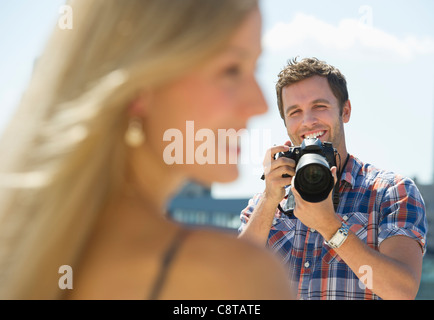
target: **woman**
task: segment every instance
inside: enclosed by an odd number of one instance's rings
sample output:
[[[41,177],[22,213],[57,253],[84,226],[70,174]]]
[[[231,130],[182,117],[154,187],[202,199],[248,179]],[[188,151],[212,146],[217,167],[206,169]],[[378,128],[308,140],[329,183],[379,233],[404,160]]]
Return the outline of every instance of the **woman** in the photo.
[[[147,0],[75,0],[70,3],[74,18],[74,30],[56,30],[45,52],[38,61],[33,78],[16,115],[1,141],[0,248],[0,298],[39,299],[69,298],[76,299],[290,299],[283,268],[268,252],[223,234],[209,231],[188,231],[164,218],[167,201],[188,178],[205,184],[233,181],[238,175],[237,166],[221,160],[215,164],[168,163],[165,134],[175,129],[185,137],[187,124],[193,123],[196,133],[201,129],[211,130],[217,138],[218,129],[243,128],[248,118],[266,110],[265,102],[254,77],[255,65],[260,52],[260,15],[256,0]],[[72,289],[61,290],[59,268],[66,265],[73,271]],[[234,151],[235,146],[220,143],[215,139],[214,149],[217,153]],[[183,141],[174,151],[182,150],[184,159],[189,158],[187,142]]]

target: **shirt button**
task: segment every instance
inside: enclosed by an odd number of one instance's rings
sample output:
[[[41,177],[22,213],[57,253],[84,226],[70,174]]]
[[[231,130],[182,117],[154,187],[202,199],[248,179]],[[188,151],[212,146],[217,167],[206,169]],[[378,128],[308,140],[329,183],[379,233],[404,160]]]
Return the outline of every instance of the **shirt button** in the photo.
[[[315,231],[315,229],[311,228],[310,227],[310,230],[313,234]]]
[[[349,220],[348,219],[348,216],[346,215],[345,215],[341,218],[345,221]]]
[[[305,262],[304,266],[306,267],[304,268],[309,268],[310,264],[308,261],[306,262]]]

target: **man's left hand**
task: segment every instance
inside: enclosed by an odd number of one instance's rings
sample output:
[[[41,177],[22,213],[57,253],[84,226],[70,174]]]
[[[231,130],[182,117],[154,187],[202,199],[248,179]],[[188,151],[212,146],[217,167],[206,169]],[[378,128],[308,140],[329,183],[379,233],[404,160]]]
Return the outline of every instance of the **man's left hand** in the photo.
[[[335,212],[332,197],[333,199],[333,189],[324,201],[316,203],[308,202],[303,199],[294,187],[295,183],[296,175],[292,179],[292,190],[295,202],[294,214],[304,225],[319,232],[323,236],[325,240],[329,240],[341,226],[341,220]],[[336,167],[332,167],[331,170],[335,183],[337,183]]]

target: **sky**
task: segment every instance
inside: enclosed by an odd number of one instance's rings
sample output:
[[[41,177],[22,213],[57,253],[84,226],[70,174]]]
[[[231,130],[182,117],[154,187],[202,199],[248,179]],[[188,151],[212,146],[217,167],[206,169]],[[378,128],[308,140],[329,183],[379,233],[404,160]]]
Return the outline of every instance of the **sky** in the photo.
[[[263,16],[263,51],[258,72],[258,78],[269,105],[269,113],[255,118],[249,124],[249,130],[253,133],[248,136],[245,150],[253,159],[249,165],[240,165],[240,178],[232,184],[213,186],[214,197],[250,197],[254,193],[263,191],[265,184],[260,178],[262,171],[262,160],[266,149],[275,144],[279,145],[288,140],[285,128],[278,112],[275,94],[275,85],[279,71],[284,67],[289,59],[296,57],[316,57],[335,66],[346,76],[352,109],[351,119],[345,127],[347,151],[362,160],[383,169],[390,170],[414,179],[421,184],[432,183],[434,161],[433,157],[434,87],[434,1],[427,0],[405,1],[388,0],[376,1],[339,0],[327,1],[310,0],[302,1],[274,0],[262,0],[261,5]],[[262,130],[262,136],[272,136],[261,140],[258,147],[253,145],[254,130]],[[261,149],[261,158],[257,161],[257,153],[255,148]]]
[[[316,57],[337,67],[346,76],[352,108],[351,121],[345,125],[346,140],[349,153],[380,168],[391,170],[417,180],[421,184],[432,183],[434,160],[433,154],[434,140],[434,0],[383,0],[379,1],[311,0],[300,1],[280,0],[259,0],[263,17],[263,54],[259,62],[257,77],[270,108],[266,114],[253,118],[243,139],[239,179],[231,184],[215,184],[211,191],[216,198],[240,198],[251,197],[254,193],[263,191],[264,183],[260,178],[265,150],[275,144],[281,144],[288,140],[285,128],[277,110],[274,86],[279,72],[292,57]],[[43,49],[50,32],[60,17],[59,8],[64,4],[65,0],[0,0],[0,133],[11,116],[29,79],[35,59]]]

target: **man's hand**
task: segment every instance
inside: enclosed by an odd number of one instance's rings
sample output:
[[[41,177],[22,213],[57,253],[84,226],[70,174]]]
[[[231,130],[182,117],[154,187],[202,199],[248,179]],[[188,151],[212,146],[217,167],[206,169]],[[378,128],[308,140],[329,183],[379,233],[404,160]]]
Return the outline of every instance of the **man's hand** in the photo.
[[[276,153],[288,151],[291,144],[288,140],[283,146],[276,146],[268,149],[263,163],[266,188],[252,213],[247,224],[240,234],[239,238],[250,240],[262,246],[266,244],[277,206],[283,199],[285,195],[285,186],[290,185],[295,172],[295,161],[284,157],[276,159],[274,157]],[[288,177],[282,177],[285,173]]]
[[[283,145],[279,146],[275,146],[267,150],[263,164],[264,168],[265,182],[266,185],[264,193],[264,197],[273,202],[277,205],[285,197],[285,186],[292,184],[292,178],[295,174],[295,160],[284,157],[282,157],[275,159],[275,154],[288,151],[291,144],[289,140]],[[286,173],[289,177],[283,177]]]
[[[341,224],[341,221],[335,212],[333,202],[333,189],[325,200],[317,203],[313,203],[303,200],[297,190],[295,189],[294,184],[296,177],[295,175],[292,180],[293,184],[292,190],[295,202],[294,214],[302,223],[308,227],[316,230],[328,241],[339,228]],[[337,183],[336,167],[332,167],[331,170],[335,183]]]
[[[415,240],[405,236],[392,236],[383,241],[379,247],[379,251],[372,248],[358,238],[355,234],[350,231],[347,239],[342,246],[334,250],[353,271],[359,277],[365,275],[360,271],[361,266],[370,266],[372,270],[372,282],[373,286],[372,291],[384,299],[414,299],[417,293],[420,281],[422,266],[422,252],[419,245]],[[331,191],[326,200],[318,203],[310,203],[303,200],[295,188],[292,188],[295,202],[294,214],[304,225],[317,231],[328,241],[340,227],[342,222],[334,210]],[[332,173],[336,182],[336,167],[332,167]],[[292,179],[294,185],[297,176]]]

